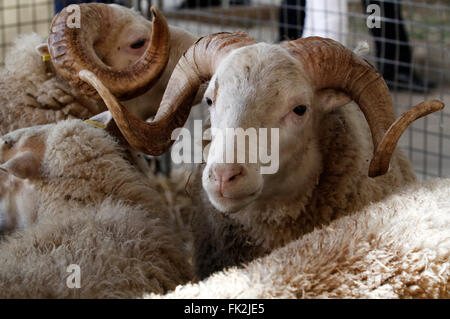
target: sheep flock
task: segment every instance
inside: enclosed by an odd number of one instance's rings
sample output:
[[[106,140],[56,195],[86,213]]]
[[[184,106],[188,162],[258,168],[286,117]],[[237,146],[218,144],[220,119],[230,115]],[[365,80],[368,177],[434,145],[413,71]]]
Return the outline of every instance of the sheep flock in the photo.
[[[152,7],[153,21],[119,5],[79,4],[84,27],[72,29],[66,23],[70,12],[64,8],[53,20],[47,40],[33,34],[19,37],[6,58],[0,74],[0,298],[441,298],[450,298],[450,179],[417,182],[411,163],[396,145],[405,130],[414,120],[445,108],[439,100],[424,101],[396,118],[389,89],[375,68],[362,57],[329,38],[312,37],[273,44],[256,42],[244,32],[210,34],[199,39],[179,28],[168,25],[160,10]],[[170,152],[174,131],[183,127],[201,96],[209,111],[207,128],[216,132],[244,129],[271,132],[270,163],[261,157],[251,162],[253,153],[213,134],[203,145],[204,162],[175,168],[169,177],[154,172],[146,155],[157,156]],[[226,157],[229,152],[244,152],[244,161]]]

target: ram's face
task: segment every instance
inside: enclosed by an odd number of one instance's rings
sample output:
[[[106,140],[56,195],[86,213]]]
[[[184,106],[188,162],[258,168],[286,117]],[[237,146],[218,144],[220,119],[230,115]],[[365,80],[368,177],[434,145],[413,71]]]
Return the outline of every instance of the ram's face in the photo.
[[[139,14],[133,11],[118,5],[110,5],[113,9],[111,28],[111,33],[105,37],[109,40],[101,42],[103,44],[96,47],[96,51],[106,64],[118,69],[124,68],[136,62],[143,54],[150,42],[152,31],[152,23]]]
[[[150,42],[152,31],[152,23],[136,12],[122,6],[112,4],[108,6],[113,10],[107,11],[108,14],[104,21],[100,22],[107,25],[108,32],[102,36],[101,40],[94,43],[94,50],[98,58],[108,65],[117,70],[123,69],[135,63],[144,53]],[[36,48],[41,55],[45,55],[49,54],[49,50],[47,44],[43,44]]]
[[[45,149],[44,136],[45,138],[45,127],[33,127],[18,130],[10,133],[0,138],[0,233],[9,230],[17,228],[21,228],[33,222],[36,217],[36,209],[38,200],[38,196],[33,184],[33,180],[39,176],[40,170],[40,166]]]
[[[210,145],[206,166],[203,175],[203,185],[212,204],[221,212],[234,212],[249,204],[261,195],[287,191],[289,186],[282,182],[288,173],[289,165],[293,157],[299,156],[310,138],[315,115],[312,105],[313,92],[308,80],[303,74],[299,63],[280,47],[266,44],[257,44],[236,50],[222,62],[212,79],[205,94],[205,100],[209,106],[213,138]],[[239,145],[236,137],[234,145],[229,143],[233,138],[230,128],[240,130],[249,136],[255,133],[258,138],[246,137],[245,146]],[[266,140],[268,147],[263,147]]]

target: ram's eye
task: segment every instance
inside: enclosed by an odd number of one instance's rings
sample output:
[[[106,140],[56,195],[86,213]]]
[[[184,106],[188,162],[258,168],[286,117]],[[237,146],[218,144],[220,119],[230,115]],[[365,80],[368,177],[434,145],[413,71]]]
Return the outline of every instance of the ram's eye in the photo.
[[[13,142],[10,140],[3,140],[3,143],[2,143],[4,147],[9,148],[11,148],[13,146]]]
[[[206,104],[207,102],[208,106],[210,106],[214,103],[213,102],[210,98],[206,97]]]
[[[293,110],[293,112],[297,115],[301,116],[304,115],[307,109],[308,108],[304,105],[297,105]]]
[[[145,38],[141,38],[143,39],[140,39],[130,45],[131,48],[134,49],[139,49],[143,47],[147,40]]]

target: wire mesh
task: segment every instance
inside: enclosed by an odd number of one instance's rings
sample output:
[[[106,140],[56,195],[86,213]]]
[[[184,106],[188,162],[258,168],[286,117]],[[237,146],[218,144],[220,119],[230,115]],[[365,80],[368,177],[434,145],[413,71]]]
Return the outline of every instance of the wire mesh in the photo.
[[[431,115],[412,124],[400,141],[399,145],[410,158],[420,179],[450,176],[450,2],[446,0],[386,0],[380,1],[362,0],[154,0],[130,0],[121,3],[141,9],[144,13],[150,4],[160,6],[172,26],[176,25],[199,36],[215,32],[245,30],[258,41],[274,42],[299,36],[319,35],[333,38],[343,43],[350,48],[354,48],[361,41],[368,41],[371,49],[367,59],[376,65],[385,78],[391,90],[397,115],[425,99],[437,98],[446,103],[447,109],[435,115]],[[7,49],[18,35],[34,31],[45,37],[55,8],[53,1],[37,0],[0,0],[0,63],[2,63]],[[201,107],[194,111],[193,117],[205,117]],[[368,6],[376,4],[380,7],[379,14],[373,10],[368,10]],[[375,24],[378,20],[382,28],[369,28],[369,24]]]
[[[43,36],[48,34],[49,23],[53,16],[53,1],[43,0],[0,0],[0,63],[3,64],[4,59],[7,49],[20,34],[35,32]]]
[[[350,48],[354,48],[361,41],[369,41],[371,49],[368,58],[384,76],[391,90],[397,115],[425,99],[438,98],[449,106],[450,98],[450,5],[449,0],[437,1],[404,1],[394,0],[376,1],[344,0],[234,0],[168,0],[161,3],[170,23],[184,28],[200,36],[211,32],[245,30],[258,41],[275,42],[300,36],[320,35],[333,38],[343,43]],[[410,158],[420,179],[450,176],[450,107],[444,111],[417,121],[411,125],[398,144]],[[380,31],[374,33],[368,26],[368,18],[372,11],[366,12],[369,4],[380,5]]]

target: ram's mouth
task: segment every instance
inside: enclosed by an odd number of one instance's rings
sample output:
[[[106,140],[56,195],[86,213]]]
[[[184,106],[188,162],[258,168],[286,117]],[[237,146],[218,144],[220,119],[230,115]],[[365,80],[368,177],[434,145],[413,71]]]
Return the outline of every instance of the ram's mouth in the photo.
[[[247,194],[231,195],[224,195],[219,192],[212,194],[208,194],[209,199],[215,208],[224,213],[232,214],[247,206],[251,203],[258,198],[262,191],[262,186],[255,191],[253,191]]]

